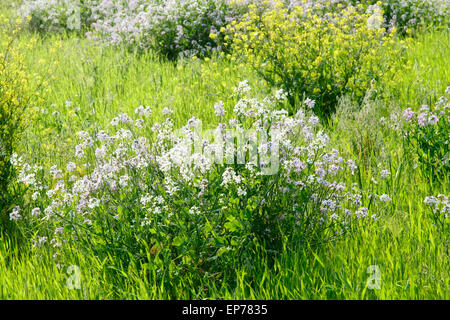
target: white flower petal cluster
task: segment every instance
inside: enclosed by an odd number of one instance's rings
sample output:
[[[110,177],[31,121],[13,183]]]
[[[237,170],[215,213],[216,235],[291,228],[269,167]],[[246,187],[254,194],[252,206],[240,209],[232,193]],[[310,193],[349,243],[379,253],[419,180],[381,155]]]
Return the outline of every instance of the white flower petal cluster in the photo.
[[[260,209],[270,212],[283,200],[283,211],[277,219],[284,222],[293,221],[295,225],[309,228],[321,224],[335,224],[346,225],[353,219],[361,219],[369,216],[367,208],[363,207],[361,192],[346,184],[345,174],[355,171],[356,165],[353,160],[343,158],[336,149],[330,148],[329,139],[314,116],[309,117],[302,110],[291,117],[287,111],[276,109],[276,99],[270,97],[265,99],[241,98],[234,107],[235,119],[226,123],[221,123],[213,130],[203,133],[200,119],[193,117],[179,130],[174,129],[173,120],[167,116],[162,123],[143,123],[143,127],[135,126],[132,117],[123,113],[117,116],[109,132],[103,129],[95,134],[82,131],[78,133],[79,142],[75,149],[76,156],[65,165],[65,171],[52,165],[49,176],[42,168],[19,162],[17,154],[13,159],[19,171],[19,182],[27,184],[34,199],[39,202],[28,216],[52,225],[58,237],[71,236],[60,228],[71,221],[89,227],[105,220],[99,219],[106,214],[115,220],[120,220],[124,207],[137,212],[132,221],[121,221],[132,226],[144,227],[151,224],[157,216],[163,216],[167,219],[176,216],[184,207],[189,216],[201,218],[226,213],[232,203],[230,199],[245,199],[251,196]],[[19,220],[23,214],[19,207],[10,214],[12,220]],[[138,107],[136,114],[140,116],[150,112],[150,108]],[[44,183],[45,177],[52,182],[50,188]]]

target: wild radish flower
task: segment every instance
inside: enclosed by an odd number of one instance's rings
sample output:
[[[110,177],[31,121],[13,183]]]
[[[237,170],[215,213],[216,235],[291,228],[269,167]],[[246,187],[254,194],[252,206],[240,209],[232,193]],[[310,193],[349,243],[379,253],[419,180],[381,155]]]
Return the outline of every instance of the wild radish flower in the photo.
[[[319,176],[323,178],[326,174],[326,171],[322,168],[317,168],[315,171],[315,173]]]
[[[110,123],[112,126],[117,126],[119,123],[120,119],[117,117],[116,117],[112,119]]]
[[[41,209],[37,207],[33,209],[32,210],[31,215],[34,216],[39,216],[41,213]]]
[[[241,181],[241,177],[235,173],[235,172],[231,167],[227,167],[222,175],[222,186],[226,186],[233,183],[239,184]]]
[[[135,109],[135,113],[139,115],[144,115],[145,117],[149,117],[151,114],[151,108],[148,106],[145,107],[141,105]]]
[[[305,104],[309,109],[313,109],[315,105],[315,101],[309,98],[308,98],[304,101]]]
[[[123,187],[129,186],[128,185],[130,178],[128,175],[124,175],[119,178],[119,185]]]
[[[135,126],[139,128],[143,128],[144,126],[144,120],[142,119],[137,119],[135,122]]]
[[[76,158],[80,158],[84,157],[85,153],[84,152],[83,147],[82,145],[79,145],[75,146],[75,154]]]
[[[428,114],[427,112],[423,112],[419,114],[417,118],[419,126],[424,127],[428,125]]]
[[[245,189],[241,187],[238,187],[237,192],[239,197],[243,197],[247,195],[247,193]]]
[[[36,181],[31,190],[42,194],[43,214],[42,223],[58,234],[58,238],[74,238],[73,232],[58,233],[68,224],[77,229],[80,223],[95,225],[105,223],[101,218],[107,213],[111,218],[118,219],[124,208],[132,209],[135,222],[124,219],[111,230],[112,236],[119,240],[116,227],[136,228],[136,232],[147,232],[148,227],[138,231],[139,226],[147,226],[164,221],[169,229],[180,221],[175,222],[183,211],[192,213],[186,218],[198,223],[208,218],[220,228],[226,214],[239,214],[239,204],[229,200],[233,194],[242,200],[251,196],[251,204],[262,207],[261,212],[273,212],[275,221],[292,222],[291,227],[310,228],[318,224],[329,224],[338,227],[349,224],[352,220],[366,218],[370,212],[362,207],[365,201],[358,189],[348,188],[341,173],[346,164],[352,170],[356,169],[356,164],[341,157],[338,151],[330,146],[330,138],[315,126],[317,119],[306,116],[304,111],[291,116],[284,110],[277,109],[277,102],[274,98],[260,99],[245,97],[235,104],[235,108],[242,116],[233,113],[231,121],[219,124],[214,131],[216,137],[199,136],[195,129],[200,126],[200,121],[193,116],[180,131],[174,128],[174,122],[167,117],[162,123],[150,125],[154,132],[145,137],[139,136],[141,131],[118,119],[117,126],[94,134],[82,133],[80,138],[84,141],[90,137],[95,140],[95,154],[97,161],[91,158],[83,164],[78,164],[81,170],[72,176],[65,186],[61,182],[51,189],[44,189],[43,183]],[[233,144],[225,145],[226,140],[234,141],[237,134],[245,136],[248,140],[237,146]],[[256,152],[264,151],[255,163],[248,159],[252,150]],[[66,166],[67,172],[76,171],[77,165],[73,159]],[[272,156],[277,160],[277,166],[273,172],[266,173],[266,168],[272,165]],[[277,197],[283,197],[283,212],[274,210],[279,204]],[[25,169],[23,177],[32,172],[34,167],[24,164]],[[269,217],[262,216],[265,224],[274,232]],[[236,163],[239,150],[245,152],[242,162]],[[81,143],[74,149],[84,155],[84,147]],[[90,227],[84,226],[81,231],[88,236]],[[305,214],[312,214],[311,219],[305,222]],[[223,152],[210,156],[220,147]],[[138,107],[136,118],[144,111]],[[266,138],[258,140],[265,132]],[[233,160],[228,164],[227,155]],[[130,123],[137,121],[130,118]]]
[[[413,119],[415,115],[415,111],[414,113],[411,108],[408,108],[403,111],[403,116],[407,122],[412,122]]]
[[[131,118],[125,113],[120,113],[122,114],[119,114],[118,118],[121,123],[126,124],[127,124],[131,122]]]
[[[380,201],[385,202],[390,202],[391,200],[391,198],[386,194],[381,194],[383,195],[379,196]]]
[[[100,130],[97,134],[97,139],[101,142],[107,142],[109,140],[109,136],[104,130]]]
[[[10,162],[11,164],[16,167],[20,165],[22,162],[22,157],[20,157],[16,154],[18,153],[14,153],[11,155]]]
[[[64,232],[64,228],[63,227],[59,227],[55,229],[55,234],[62,234]]]
[[[65,186],[65,182],[62,180],[58,180],[57,184],[56,182],[55,190],[64,190]]]
[[[101,147],[96,149],[95,152],[95,156],[97,160],[103,160],[106,154],[106,150],[105,146],[103,146]]]
[[[368,213],[368,209],[365,207],[360,207],[359,209],[355,211],[355,215],[360,218],[362,218],[366,217]]]
[[[189,210],[189,214],[194,215],[200,215],[201,213],[200,209],[196,206],[192,206]]]
[[[16,206],[13,210],[9,215],[10,215],[10,220],[19,220],[23,217],[18,213],[21,211],[21,208],[18,206]]]
[[[392,174],[388,171],[390,170],[385,169],[380,172],[380,177],[383,179],[387,178]]]
[[[355,162],[351,159],[347,160],[347,165],[351,171],[352,172],[352,176],[357,168],[357,166]]]
[[[38,242],[39,245],[45,244],[47,242],[48,238],[49,237],[44,236],[43,237],[39,237]]]
[[[428,118],[428,123],[432,125],[436,125],[439,120],[439,119],[435,114],[431,114]]]
[[[55,165],[50,168],[50,172],[54,178],[61,178],[62,176],[62,170],[59,170],[56,165]]]
[[[281,101],[286,99],[288,95],[287,92],[282,89],[280,89],[276,91],[274,96],[276,100]]]
[[[77,134],[80,139],[85,140],[88,136],[89,138],[89,133],[85,131],[79,131]]]
[[[55,194],[55,192],[52,188],[50,191],[49,189],[46,193],[46,195],[50,198],[52,198]]]
[[[234,93],[239,96],[239,95],[243,95],[251,90],[251,89],[249,85],[248,80],[244,80],[239,83],[237,88],[234,89]]]
[[[434,196],[428,196],[424,199],[424,203],[428,205],[433,206],[437,205],[439,202],[439,200]]]
[[[62,246],[62,243],[58,242],[58,240],[54,238],[50,241],[50,243],[54,248]],[[57,253],[54,254],[56,255],[52,256],[55,258],[57,255]]]
[[[311,116],[309,120],[309,123],[314,126],[315,125],[319,122],[319,118],[315,116]]]
[[[66,169],[68,172],[72,172],[76,170],[76,166],[77,167],[75,163],[71,162],[69,162],[66,167]]]
[[[220,101],[214,105],[215,113],[215,114],[217,117],[221,117],[225,115],[226,111],[224,107],[224,105],[222,101]]]
[[[93,146],[94,142],[93,138],[89,136],[85,138],[82,144],[85,147],[89,147],[89,148]]]

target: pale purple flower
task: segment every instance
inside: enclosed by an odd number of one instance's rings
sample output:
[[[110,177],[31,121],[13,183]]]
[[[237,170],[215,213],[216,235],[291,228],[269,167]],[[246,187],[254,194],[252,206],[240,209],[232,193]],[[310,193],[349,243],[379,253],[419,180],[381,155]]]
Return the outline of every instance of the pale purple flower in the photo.
[[[304,101],[305,104],[309,109],[313,109],[315,105],[315,101],[309,98],[308,98]]]
[[[427,112],[423,112],[419,114],[417,118],[419,126],[424,127],[428,125],[428,114]]]
[[[22,217],[19,213],[21,210],[22,209],[18,206],[16,206],[9,215],[10,215],[10,220],[14,220],[16,221],[21,219]]]
[[[32,210],[31,215],[34,216],[39,216],[41,213],[41,209],[37,207],[33,209]]]
[[[226,111],[224,107],[224,103],[221,101],[220,101],[214,105],[215,114],[217,117],[221,117],[225,115]]]
[[[408,108],[403,111],[403,117],[404,117],[406,121],[410,123],[413,119],[415,116],[415,112],[410,108]]]
[[[390,170],[385,169],[380,172],[380,177],[383,179],[387,178],[392,174],[388,171]]]

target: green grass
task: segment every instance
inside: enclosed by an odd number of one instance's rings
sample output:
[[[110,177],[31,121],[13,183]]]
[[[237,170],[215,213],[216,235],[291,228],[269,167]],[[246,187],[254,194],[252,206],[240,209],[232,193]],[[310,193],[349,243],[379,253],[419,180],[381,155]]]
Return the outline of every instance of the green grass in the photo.
[[[75,132],[96,128],[106,128],[111,120],[121,112],[132,114],[139,105],[152,106],[152,121],[162,121],[162,108],[169,108],[175,111],[173,119],[177,128],[185,125],[187,120],[194,116],[201,120],[204,128],[216,126],[218,120],[214,113],[214,104],[222,100],[228,107],[232,107],[234,89],[240,81],[247,79],[256,93],[263,94],[269,90],[262,81],[257,78],[255,74],[241,65],[236,65],[217,56],[206,62],[198,60],[180,61],[176,64],[172,62],[161,61],[150,53],[138,54],[119,48],[100,47],[85,39],[79,39],[73,36],[56,36],[52,36],[39,41],[28,57],[30,70],[37,72],[52,70],[54,77],[50,84],[51,92],[42,95],[48,103],[40,111],[39,121],[30,124],[26,137],[28,152],[33,149],[36,156],[58,163],[54,156],[73,151],[74,144],[66,139],[73,139]],[[20,41],[29,41],[31,36],[25,33]],[[43,57],[45,61],[41,66],[36,63]],[[61,41],[61,49],[55,46],[56,41]],[[66,107],[66,101],[71,101],[71,107]],[[56,144],[52,143],[56,137],[60,143]],[[54,68],[55,61],[60,64]],[[45,109],[46,114],[42,115],[42,110]],[[60,114],[52,116],[55,111]],[[75,107],[80,109],[74,112]]]
[[[407,62],[405,70],[402,75],[401,80],[388,86],[387,92],[389,97],[404,108],[410,107],[416,110],[423,104],[430,104],[438,98],[450,83],[450,61],[449,57],[450,49],[450,32],[441,31],[443,32],[432,32],[418,35],[409,45],[409,50],[406,51]]]
[[[382,150],[374,148],[365,156],[352,146],[355,137],[351,131],[361,123],[356,120],[337,119],[334,125],[328,129],[332,139],[340,149],[356,158],[365,157],[369,160],[366,167],[361,168],[362,185],[368,185],[378,165],[390,167],[393,178],[390,182],[376,184],[377,193],[388,193],[393,200],[390,206],[380,213],[379,221],[369,225],[360,225],[350,234],[318,247],[287,247],[271,266],[262,258],[251,265],[237,266],[237,277],[226,282],[217,281],[212,278],[172,274],[157,275],[151,263],[142,269],[132,263],[125,268],[115,256],[101,261],[97,257],[68,246],[59,259],[59,268],[49,253],[33,250],[30,245],[4,238],[0,239],[0,299],[168,299],[172,298],[251,299],[448,299],[450,287],[448,245],[449,237],[434,226],[428,216],[423,200],[425,196],[441,193],[448,194],[448,180],[442,185],[431,185],[408,161],[409,157],[401,151],[397,138],[381,133],[376,139],[385,146]],[[176,126],[181,126],[194,115],[211,127],[217,123],[212,105],[222,99],[229,109],[233,101],[233,89],[241,80],[248,79],[255,92],[268,92],[267,87],[249,70],[217,57],[209,61],[182,61],[177,64],[161,61],[150,54],[139,55],[120,48],[104,48],[73,36],[41,38],[28,57],[29,68],[40,72],[43,68],[35,63],[44,56],[46,69],[54,59],[60,62],[54,72],[55,78],[50,84],[51,92],[44,94],[47,104],[48,113],[40,115],[27,129],[22,148],[25,154],[39,161],[41,165],[64,164],[72,156],[75,143],[72,139],[77,131],[109,126],[109,121],[120,112],[133,113],[137,105],[150,105],[153,110],[152,122],[161,120],[161,111],[165,106],[174,109]],[[406,54],[413,67],[405,73],[401,81],[391,87],[392,104],[402,107],[419,106],[442,93],[446,86],[450,84],[449,33],[436,32],[415,40]],[[81,290],[69,290],[66,285],[69,277],[67,266],[77,265],[81,272]],[[368,289],[366,285],[369,275],[366,268],[374,264],[380,268],[381,286],[379,290]],[[20,41],[29,41],[31,35],[23,34]],[[367,134],[371,130],[362,126],[360,131]],[[61,39],[62,46],[58,49],[54,44]],[[65,104],[67,100],[73,101],[69,108]],[[379,109],[374,114],[381,114],[385,111]],[[357,143],[363,146],[365,139]],[[78,106],[80,111],[71,111]]]

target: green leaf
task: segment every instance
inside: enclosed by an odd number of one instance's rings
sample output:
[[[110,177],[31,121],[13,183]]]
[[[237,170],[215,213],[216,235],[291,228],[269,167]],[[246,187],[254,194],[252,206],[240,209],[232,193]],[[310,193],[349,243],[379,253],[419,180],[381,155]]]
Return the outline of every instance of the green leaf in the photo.
[[[185,240],[183,236],[177,236],[173,239],[172,244],[173,246],[178,247],[179,247],[184,244]]]
[[[242,227],[242,225],[236,218],[232,217],[228,217],[229,222],[225,223],[225,225],[224,225],[226,230],[233,232],[240,230]]]

